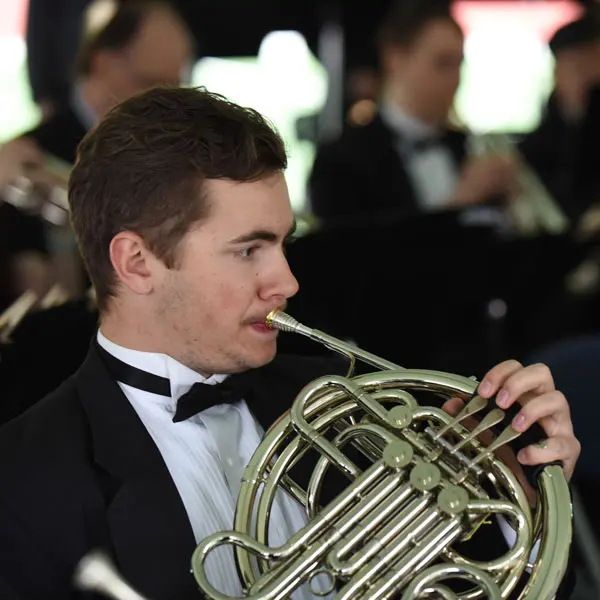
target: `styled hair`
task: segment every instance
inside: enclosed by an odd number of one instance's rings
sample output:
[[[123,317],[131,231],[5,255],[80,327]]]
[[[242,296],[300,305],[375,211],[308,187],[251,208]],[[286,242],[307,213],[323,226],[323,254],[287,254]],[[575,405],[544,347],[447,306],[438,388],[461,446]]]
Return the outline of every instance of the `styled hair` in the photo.
[[[435,21],[444,20],[454,25],[458,31],[462,34],[460,26],[452,16],[449,2],[438,0],[396,0],[385,15],[381,22],[376,34],[376,44],[380,53],[391,47],[410,47],[430,24]]]
[[[189,33],[187,26],[177,11],[167,2],[160,0],[120,0],[109,19],[99,27],[90,29],[84,32],[77,54],[74,67],[74,74],[76,78],[86,76],[91,73],[95,56],[102,51],[112,51],[116,52],[126,49],[135,39],[147,18],[158,10],[167,12],[179,21],[183,29]],[[191,34],[189,39],[193,42]]]
[[[594,43],[600,42],[600,22],[593,13],[587,13],[580,18],[566,24],[561,27],[554,33],[549,41],[549,48],[555,57],[562,52]]]
[[[210,201],[203,189],[205,180],[224,179],[242,182],[256,181],[285,169],[287,165],[285,146],[279,135],[258,111],[237,105],[224,97],[201,88],[166,87],[162,86],[140,93],[113,108],[79,145],[77,159],[69,181],[69,201],[72,223],[83,259],[96,293],[99,311],[105,310],[110,297],[115,295],[116,277],[109,253],[110,240],[119,232],[132,231],[141,236],[150,250],[170,268],[177,268],[180,242],[192,226],[209,215]]]

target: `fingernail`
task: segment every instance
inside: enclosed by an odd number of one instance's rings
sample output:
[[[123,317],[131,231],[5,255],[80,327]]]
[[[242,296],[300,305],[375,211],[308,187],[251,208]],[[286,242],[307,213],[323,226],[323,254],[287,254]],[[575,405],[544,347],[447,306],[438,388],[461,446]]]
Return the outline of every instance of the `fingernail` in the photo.
[[[517,456],[517,460],[520,462],[522,462],[526,460],[526,454],[524,450],[522,450],[518,452]]]
[[[513,427],[518,430],[518,429],[522,429],[525,424],[525,416],[518,414],[513,421]]]
[[[506,406],[508,402],[509,395],[507,391],[503,390],[498,394],[497,399],[497,404],[502,407],[506,407]]]
[[[482,381],[479,387],[479,393],[484,396],[486,396],[490,394],[492,389],[491,383],[486,380]]]

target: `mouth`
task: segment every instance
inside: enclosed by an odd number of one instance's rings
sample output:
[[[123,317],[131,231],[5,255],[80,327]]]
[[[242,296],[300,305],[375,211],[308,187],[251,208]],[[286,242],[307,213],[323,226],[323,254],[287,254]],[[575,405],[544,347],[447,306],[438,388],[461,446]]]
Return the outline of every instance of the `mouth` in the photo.
[[[274,310],[280,310],[282,311],[286,308],[282,306],[280,307],[275,307],[267,312],[265,315],[258,318],[254,318],[248,323],[251,328],[258,333],[265,335],[270,334],[268,335],[275,336],[278,334],[278,330],[267,326],[267,316]]]
[[[252,328],[259,333],[264,334],[268,334],[275,335],[278,333],[277,330],[272,329],[267,326],[264,322],[256,322],[251,324]]]

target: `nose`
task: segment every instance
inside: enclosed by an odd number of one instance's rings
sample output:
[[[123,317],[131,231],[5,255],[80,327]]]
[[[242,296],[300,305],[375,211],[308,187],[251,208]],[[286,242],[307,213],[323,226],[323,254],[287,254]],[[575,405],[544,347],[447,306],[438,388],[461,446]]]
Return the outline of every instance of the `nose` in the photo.
[[[292,297],[297,294],[299,288],[299,284],[296,278],[293,274],[286,258],[284,257],[282,263],[281,285],[282,295],[287,299]]]
[[[269,278],[269,284],[263,286],[261,296],[265,299],[270,300],[275,297],[285,300],[293,296],[298,292],[299,286],[298,282],[292,272],[284,254],[282,253],[273,269]]]

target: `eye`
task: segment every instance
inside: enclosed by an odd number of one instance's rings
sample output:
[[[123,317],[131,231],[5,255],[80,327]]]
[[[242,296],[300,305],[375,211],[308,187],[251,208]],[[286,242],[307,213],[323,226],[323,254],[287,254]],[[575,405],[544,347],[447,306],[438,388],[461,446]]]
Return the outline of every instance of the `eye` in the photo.
[[[251,246],[243,248],[238,251],[237,250],[237,255],[244,259],[250,259],[259,247],[255,245],[256,246]]]

